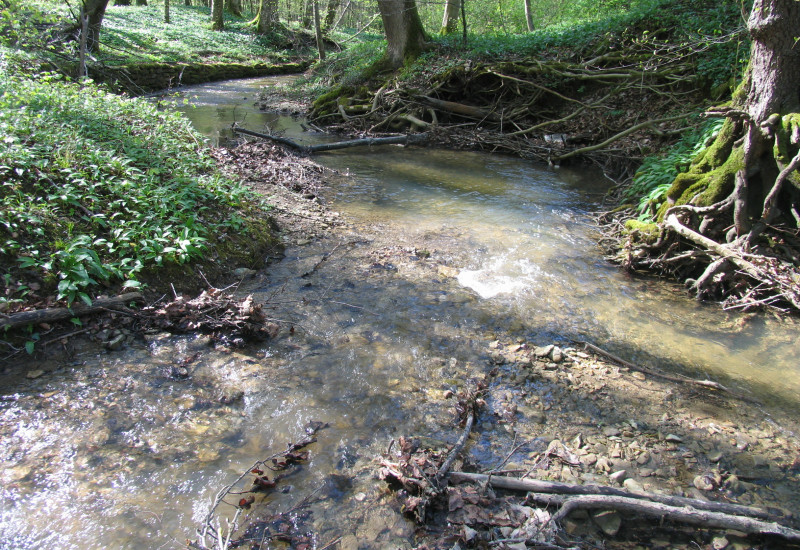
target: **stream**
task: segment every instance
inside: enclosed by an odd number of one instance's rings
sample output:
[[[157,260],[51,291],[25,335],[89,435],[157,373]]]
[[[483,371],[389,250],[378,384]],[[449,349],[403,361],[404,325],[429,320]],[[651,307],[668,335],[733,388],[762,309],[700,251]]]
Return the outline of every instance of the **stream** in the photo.
[[[340,174],[320,198],[347,223],[315,235],[285,235],[286,255],[240,289],[269,305],[270,315],[296,327],[266,344],[235,351],[211,348],[206,337],[155,335],[116,352],[79,351],[69,364],[49,365],[44,376],[21,379],[0,394],[0,464],[0,548],[181,548],[207,513],[215,494],[255,462],[301,438],[310,420],[330,424],[318,433],[309,465],[288,479],[289,492],[272,497],[275,506],[285,510],[315,490],[319,498],[311,524],[320,545],[347,531],[371,548],[408,547],[415,528],[388,505],[357,509],[374,491],[374,460],[396,436],[413,434],[453,443],[452,411],[430,396],[484,370],[489,341],[522,339],[542,344],[587,340],[638,364],[719,380],[760,399],[766,412],[795,410],[800,401],[799,334],[793,320],[781,321],[769,315],[743,315],[694,302],[681,287],[663,281],[631,277],[603,260],[588,213],[597,208],[609,184],[598,172],[562,168],[556,172],[524,160],[482,153],[390,146],[319,154],[314,160]],[[191,104],[180,108],[214,143],[224,143],[235,120],[248,129],[275,132],[306,144],[334,138],[305,131],[294,118],[253,107],[261,88],[290,81],[289,76],[202,85],[181,90]],[[183,360],[191,374],[185,379],[170,376],[170,366]],[[472,458],[481,464],[498,458],[490,453],[476,448]]]

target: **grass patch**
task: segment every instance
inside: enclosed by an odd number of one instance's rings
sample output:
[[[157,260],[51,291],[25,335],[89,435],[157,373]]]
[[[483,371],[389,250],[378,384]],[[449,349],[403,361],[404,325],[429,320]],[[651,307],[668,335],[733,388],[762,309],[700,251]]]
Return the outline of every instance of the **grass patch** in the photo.
[[[253,220],[265,221],[264,207],[238,182],[222,177],[187,119],[176,113],[161,111],[145,100],[121,98],[90,85],[82,88],[55,75],[28,76],[18,73],[6,54],[0,58],[0,236],[0,265],[3,269],[4,294],[0,299],[5,311],[39,288],[69,303],[78,299],[89,303],[91,296],[111,286],[140,287],[142,273],[167,266],[187,266],[191,262],[212,262],[220,255],[219,240],[233,252],[250,247],[235,241],[272,241],[269,234],[253,235]]]

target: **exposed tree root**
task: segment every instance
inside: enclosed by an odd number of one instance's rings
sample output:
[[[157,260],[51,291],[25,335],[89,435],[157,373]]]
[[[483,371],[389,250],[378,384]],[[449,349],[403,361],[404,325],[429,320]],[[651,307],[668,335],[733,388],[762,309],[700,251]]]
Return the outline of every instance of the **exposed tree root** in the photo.
[[[435,139],[444,144],[516,154],[525,158],[555,164],[573,158],[589,159],[602,164],[630,164],[647,152],[650,142],[668,139],[690,110],[686,108],[700,100],[699,84],[692,75],[692,55],[700,45],[673,45],[651,39],[639,38],[620,45],[614,50],[582,58],[577,55],[572,59],[530,59],[492,63],[464,63],[411,82],[392,79],[375,83],[376,89],[341,87],[317,100],[311,114],[312,120],[350,132],[430,131]]]

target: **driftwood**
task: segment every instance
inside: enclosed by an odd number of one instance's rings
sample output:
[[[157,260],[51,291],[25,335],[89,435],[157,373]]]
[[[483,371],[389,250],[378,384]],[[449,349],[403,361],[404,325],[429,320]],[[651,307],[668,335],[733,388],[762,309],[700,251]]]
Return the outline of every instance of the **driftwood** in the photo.
[[[6,330],[23,326],[54,322],[77,317],[94,314],[102,311],[120,309],[133,302],[138,303],[144,303],[144,296],[138,292],[133,292],[114,297],[95,299],[91,306],[83,304],[74,304],[70,307],[44,309],[17,313],[5,318],[0,319],[0,330]]]
[[[240,128],[233,128],[234,132],[269,140],[286,145],[298,151],[308,154],[360,146],[370,146],[396,144],[408,145],[422,143],[428,140],[428,134],[417,134],[376,138],[366,138],[309,146],[303,145],[282,137],[252,131]]]
[[[577,485],[546,481],[455,472],[449,475],[451,482],[469,481],[502,489],[528,492],[527,500],[548,505],[559,504],[561,509],[552,516],[552,522],[559,523],[575,510],[584,509],[612,510],[656,517],[673,521],[710,528],[734,529],[748,534],[777,536],[793,541],[800,541],[799,531],[770,520],[774,517],[762,510],[738,505],[642,492],[628,492],[608,486]],[[554,500],[553,494],[558,495]]]
[[[452,472],[449,478],[452,483],[472,482],[484,485],[488,484],[494,488],[516,491],[565,495],[586,495],[612,497],[622,497],[647,501],[673,507],[689,507],[695,509],[724,514],[743,516],[765,520],[774,519],[775,516],[761,509],[726,503],[707,501],[682,497],[643,492],[634,493],[613,487],[596,485],[582,485],[533,479],[523,479],[501,476],[460,472]]]
[[[800,531],[785,526],[774,522],[766,522],[754,518],[696,509],[689,507],[676,507],[634,498],[614,496],[583,495],[567,499],[557,513],[552,516],[552,521],[557,523],[564,519],[572,512],[579,509],[593,509],[612,510],[656,517],[662,520],[668,520],[709,528],[733,529],[749,534],[778,536],[787,540],[800,542]]]
[[[738,393],[717,382],[709,380],[699,380],[690,378],[683,376],[675,376],[666,374],[642,367],[627,361],[590,343],[583,341],[575,341],[576,344],[583,345],[585,349],[590,350],[609,359],[626,368],[640,372],[669,381],[694,385],[724,392],[744,401],[754,402],[753,399]]]
[[[435,108],[440,110],[465,116],[481,120],[499,121],[500,117],[495,113],[489,110],[460,103],[442,100],[427,96],[420,96],[420,100]]]

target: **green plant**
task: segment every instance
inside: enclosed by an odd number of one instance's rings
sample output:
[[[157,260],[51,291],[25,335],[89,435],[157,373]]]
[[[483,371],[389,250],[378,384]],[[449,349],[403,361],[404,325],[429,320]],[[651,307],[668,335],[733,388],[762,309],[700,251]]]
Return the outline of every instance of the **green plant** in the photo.
[[[625,199],[639,198],[639,221],[644,222],[651,221],[654,214],[660,204],[664,201],[666,193],[679,173],[685,171],[689,166],[692,160],[707,147],[719,132],[725,119],[711,119],[702,124],[695,130],[684,135],[679,142],[667,151],[664,155],[647,157],[635,174],[632,183],[625,192]]]
[[[23,275],[33,276],[52,286],[59,300],[90,302],[91,290],[102,282],[121,281],[124,287],[138,287],[138,275],[143,269],[169,264],[181,264],[204,257],[211,234],[243,230],[243,217],[236,212],[257,203],[243,186],[221,176],[188,121],[176,113],[160,111],[144,100],[120,98],[93,86],[80,87],[52,74],[29,77],[15,73],[11,64],[0,64],[0,195],[0,265],[17,274],[18,279],[7,277],[6,286],[18,289],[4,299],[19,299]]]

